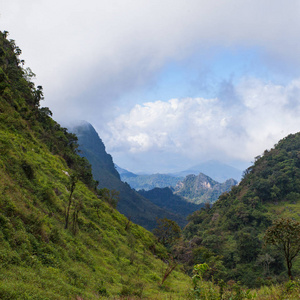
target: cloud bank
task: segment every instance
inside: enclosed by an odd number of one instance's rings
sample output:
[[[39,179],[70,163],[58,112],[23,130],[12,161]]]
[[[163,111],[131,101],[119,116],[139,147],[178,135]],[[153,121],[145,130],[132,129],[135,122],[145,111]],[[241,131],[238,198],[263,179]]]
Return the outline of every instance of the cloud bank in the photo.
[[[110,133],[106,138],[108,147],[113,153],[121,152],[125,149],[130,152],[133,157],[142,153],[147,154],[151,157],[155,153],[162,153],[186,157],[195,163],[204,160],[215,159],[231,161],[235,160],[249,162],[256,156],[261,154],[265,149],[269,149],[282,138],[291,133],[299,131],[300,127],[299,115],[300,111],[300,79],[293,81],[285,86],[262,82],[255,79],[246,79],[234,88],[235,101],[228,105],[227,98],[225,94],[219,98],[211,99],[196,98],[172,99],[166,102],[159,101],[149,102],[133,107],[129,113],[122,115],[109,124]],[[151,162],[155,164],[155,160]]]
[[[39,83],[44,86],[47,104],[60,120],[66,118],[66,110],[74,119],[86,114],[94,121],[98,116],[111,118],[111,109],[123,95],[139,87],[152,85],[161,69],[170,61],[184,59],[195,53],[203,53],[203,61],[214,52],[213,48],[258,47],[265,55],[265,59],[271,67],[275,66],[288,69],[291,65],[300,67],[300,44],[298,30],[300,23],[299,13],[300,5],[299,1],[293,0],[284,3],[280,0],[245,0],[214,1],[208,0],[171,1],[121,0],[105,1],[87,0],[83,2],[78,0],[29,1],[17,0],[0,0],[0,20],[1,28],[10,31],[12,37],[23,50],[25,60],[37,75]]]

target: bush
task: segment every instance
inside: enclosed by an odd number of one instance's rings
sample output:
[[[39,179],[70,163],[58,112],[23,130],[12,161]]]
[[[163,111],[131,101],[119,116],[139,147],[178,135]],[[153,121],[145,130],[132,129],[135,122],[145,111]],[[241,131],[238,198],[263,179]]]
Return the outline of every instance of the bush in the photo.
[[[34,171],[32,167],[28,162],[24,161],[22,161],[21,166],[27,178],[30,180],[34,179]]]

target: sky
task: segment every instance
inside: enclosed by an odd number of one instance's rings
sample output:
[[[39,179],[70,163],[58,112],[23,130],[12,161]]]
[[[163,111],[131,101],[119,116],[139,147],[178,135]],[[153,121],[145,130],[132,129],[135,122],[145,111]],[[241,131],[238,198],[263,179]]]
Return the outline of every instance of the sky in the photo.
[[[22,50],[21,57],[36,75],[35,84],[43,86],[45,98],[42,105],[50,108],[53,113],[53,118],[63,125],[75,120],[86,120],[94,126],[114,161],[121,167],[134,172],[162,173],[179,171],[209,160],[216,160],[243,169],[249,166],[254,159],[289,134],[299,132],[300,126],[300,1],[264,0],[163,0],[84,0],[0,0],[0,30],[8,30],[10,36]]]

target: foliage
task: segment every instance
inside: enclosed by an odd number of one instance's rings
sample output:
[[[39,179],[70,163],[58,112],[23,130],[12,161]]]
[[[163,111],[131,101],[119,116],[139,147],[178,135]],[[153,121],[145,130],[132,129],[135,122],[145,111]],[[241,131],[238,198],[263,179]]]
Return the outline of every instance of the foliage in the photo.
[[[70,193],[68,199],[68,204],[66,212],[65,221],[65,229],[67,229],[69,224],[69,220],[70,210],[71,207],[73,194],[75,190],[76,184],[78,180],[76,174],[71,174],[69,181],[69,183],[68,188]]]
[[[116,208],[119,200],[119,192],[115,190],[110,190],[106,188],[103,188],[98,191],[98,193],[99,197],[103,200],[107,202],[111,207]]]
[[[264,238],[267,243],[274,245],[284,254],[288,270],[288,275],[292,280],[292,275],[291,270],[293,261],[300,252],[300,223],[291,219],[280,218],[280,219],[274,221],[272,226],[268,228],[265,234]]]
[[[153,231],[154,235],[158,238],[158,241],[168,248],[169,248],[180,238],[181,234],[181,230],[179,226],[175,221],[166,218],[162,219],[157,219],[157,226]]]
[[[139,194],[148,199],[156,205],[164,209],[167,209],[176,214],[179,214],[185,217],[204,206],[201,204],[197,204],[191,203],[182,197],[174,194],[170,188],[166,187],[167,188],[155,188],[149,191],[142,190],[138,191]]]
[[[258,287],[272,279],[273,282],[281,282],[287,279],[285,275],[286,265],[282,252],[275,248],[264,244],[264,234],[271,225],[273,220],[282,217],[299,221],[300,211],[300,165],[299,161],[300,133],[288,136],[278,143],[273,149],[264,152],[263,156],[257,157],[253,166],[247,169],[241,182],[229,192],[222,194],[212,206],[205,207],[189,216],[189,223],[183,231],[184,238],[186,243],[185,249],[186,253],[190,253],[186,267],[189,271],[192,265],[205,262],[209,264],[213,261],[220,263],[225,268],[215,274],[217,279],[240,281],[241,283],[250,287]],[[298,255],[293,262],[295,276],[299,276],[300,259]]]
[[[193,285],[192,296],[193,299],[203,299],[210,300],[229,299],[233,300],[252,299],[256,298],[256,294],[251,293],[250,289],[246,290],[241,287],[239,283],[231,282],[226,283],[221,279],[217,284],[213,281],[205,281],[204,279],[205,273],[209,271],[209,266],[205,263],[201,264],[194,265]]]

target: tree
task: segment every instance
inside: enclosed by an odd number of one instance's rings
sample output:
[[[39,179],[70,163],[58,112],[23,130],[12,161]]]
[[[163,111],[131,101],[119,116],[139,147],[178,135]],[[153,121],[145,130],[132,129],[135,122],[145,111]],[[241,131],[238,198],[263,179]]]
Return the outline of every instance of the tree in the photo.
[[[174,242],[178,239],[179,239],[181,234],[181,230],[179,226],[175,221],[167,219],[168,218],[164,218],[162,219],[157,219],[157,227],[153,230],[154,236],[155,234],[158,239],[158,241],[162,243],[163,245],[167,247],[171,247]]]
[[[72,216],[72,230],[74,235],[76,235],[78,231],[79,219],[79,213],[84,207],[82,202],[80,199],[74,206],[74,210]]]
[[[43,91],[43,87],[39,85],[38,87],[37,85],[37,88],[33,90],[34,100],[34,105],[35,107],[39,107],[40,105],[40,101],[44,99]]]
[[[266,243],[274,245],[281,251],[283,252],[287,266],[289,279],[293,279],[291,271],[293,261],[298,254],[300,250],[300,223],[291,219],[281,218],[274,221],[272,226],[267,229],[264,238]]]
[[[69,221],[70,208],[72,203],[72,197],[75,190],[76,184],[78,180],[77,176],[75,174],[71,174],[70,176],[69,183],[69,192],[70,190],[68,205],[65,218],[65,229],[69,228],[68,227]]]
[[[178,264],[177,262],[173,260],[173,259],[172,257],[169,261],[166,269],[162,279],[161,285],[163,285],[164,282],[168,277],[174,270]]]
[[[267,253],[266,254],[258,255],[257,262],[257,264],[262,264],[264,269],[264,273],[267,275],[269,274],[270,264],[275,261],[275,259]]]
[[[111,207],[116,208],[119,200],[119,191],[115,190],[110,190],[107,188],[103,188],[98,191],[98,195],[100,198],[101,199],[107,202]]]

